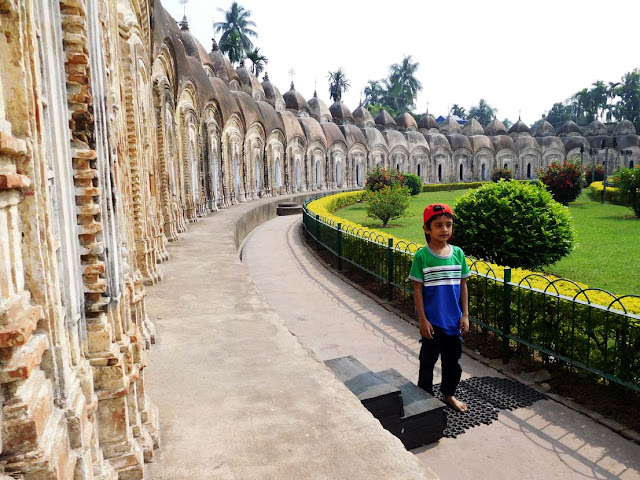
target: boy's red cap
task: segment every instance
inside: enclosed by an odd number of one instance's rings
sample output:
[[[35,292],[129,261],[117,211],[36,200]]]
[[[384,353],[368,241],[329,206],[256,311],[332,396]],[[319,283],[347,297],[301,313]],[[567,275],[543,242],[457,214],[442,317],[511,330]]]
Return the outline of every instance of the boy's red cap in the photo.
[[[423,214],[423,225],[426,225],[429,219],[436,215],[445,214],[443,213],[448,213],[455,217],[453,212],[451,208],[446,204],[431,204],[426,207]]]

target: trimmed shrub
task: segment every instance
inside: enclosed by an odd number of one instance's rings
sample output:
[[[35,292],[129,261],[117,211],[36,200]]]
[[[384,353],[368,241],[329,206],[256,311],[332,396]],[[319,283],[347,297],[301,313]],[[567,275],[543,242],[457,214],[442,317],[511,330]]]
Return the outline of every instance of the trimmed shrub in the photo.
[[[538,169],[536,172],[541,182],[546,185],[555,200],[565,205],[575,200],[581,193],[584,182],[584,169],[580,163],[566,160],[562,163],[553,163],[545,168]]]
[[[621,205],[626,205],[624,197],[619,189],[608,185],[606,192],[606,201],[609,203]],[[602,200],[603,182],[594,182],[589,185],[589,189],[591,198],[598,201]]]
[[[507,180],[511,180],[512,178],[512,172],[507,168],[496,168],[492,170],[491,175],[490,177],[492,182],[497,182],[501,180],[502,179]]]
[[[425,184],[421,187],[423,192],[429,192],[450,191],[459,190],[474,189],[479,187],[489,182],[465,182],[467,183],[459,182],[461,183],[437,184]]]
[[[404,175],[404,186],[408,188],[412,196],[418,195],[422,190],[423,185],[421,179],[418,175],[409,173]]]
[[[367,191],[365,195],[367,216],[380,219],[383,222],[381,227],[386,227],[389,221],[402,217],[410,204],[410,198],[411,194],[407,188],[396,184],[377,191]]]
[[[640,164],[633,168],[621,167],[614,173],[613,177],[616,187],[620,192],[625,204],[629,206],[637,217],[640,217]]]
[[[554,263],[569,253],[574,247],[574,232],[572,222],[567,209],[553,200],[549,192],[540,184],[501,181],[488,184],[468,193],[459,199],[454,208],[456,216],[455,243],[463,248],[467,254],[504,266],[532,268]]]
[[[366,178],[365,189],[375,192],[398,183],[402,186],[404,185],[404,176],[394,169],[387,169],[376,165],[369,173]]]

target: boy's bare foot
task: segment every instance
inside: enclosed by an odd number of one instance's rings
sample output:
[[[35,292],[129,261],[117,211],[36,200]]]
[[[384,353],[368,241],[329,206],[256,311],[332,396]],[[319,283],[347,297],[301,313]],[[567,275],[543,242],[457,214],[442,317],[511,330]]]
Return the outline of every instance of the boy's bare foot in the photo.
[[[443,401],[449,405],[456,410],[462,412],[466,412],[467,410],[467,404],[459,400],[454,396],[443,396]]]

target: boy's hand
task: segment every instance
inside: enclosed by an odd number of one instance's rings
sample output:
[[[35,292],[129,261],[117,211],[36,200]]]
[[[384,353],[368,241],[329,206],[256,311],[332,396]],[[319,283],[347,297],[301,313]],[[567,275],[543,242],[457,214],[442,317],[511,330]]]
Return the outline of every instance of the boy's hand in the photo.
[[[424,321],[420,319],[420,335],[426,338],[431,339],[433,338],[434,330],[432,325],[429,321],[425,319]]]
[[[460,320],[459,324],[461,333],[464,335],[465,334],[469,331],[469,320],[468,315],[463,315]]]

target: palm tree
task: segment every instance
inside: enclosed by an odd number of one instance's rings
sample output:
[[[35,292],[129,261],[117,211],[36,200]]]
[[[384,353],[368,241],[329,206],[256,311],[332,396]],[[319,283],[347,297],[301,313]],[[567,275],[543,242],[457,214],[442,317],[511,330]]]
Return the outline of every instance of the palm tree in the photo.
[[[256,77],[259,76],[262,71],[264,71],[265,66],[268,62],[268,58],[265,56],[259,53],[260,48],[258,46],[246,54],[247,58],[252,62],[251,72],[255,74]]]
[[[231,63],[234,64],[240,62],[244,57],[244,52],[239,34],[239,33],[234,31],[229,34],[220,43],[220,49],[222,53],[226,53]]]
[[[364,105],[372,105],[380,103],[381,99],[385,93],[385,91],[381,80],[369,80],[367,85],[364,89],[365,100]]]
[[[592,84],[593,88],[590,90],[590,94],[595,112],[596,116],[600,117],[602,119],[604,111],[607,107],[608,95],[608,89],[604,82],[599,80]]]
[[[422,88],[422,83],[414,76],[420,64],[417,62],[413,63],[410,55],[403,58],[402,63],[391,65],[389,69],[390,72],[387,89],[391,97],[395,99],[396,106],[401,110],[405,111],[414,107],[416,98],[418,93]]]
[[[334,72],[330,71],[328,76],[329,80],[329,89],[330,97],[336,102],[340,102],[342,93],[346,91],[350,88],[350,84],[341,66],[339,69]]]
[[[487,103],[485,99],[481,98],[476,106],[472,106],[469,111],[469,117],[473,117],[482,125],[486,127],[493,119],[497,113],[497,109],[493,108]]]
[[[456,103],[451,108],[450,113],[451,115],[455,115],[462,119],[466,118],[466,110],[465,108],[460,106]]]
[[[242,57],[254,47],[249,37],[258,37],[257,33],[251,28],[256,26],[254,22],[249,19],[252,11],[246,10],[236,2],[233,2],[228,12],[219,8],[218,10],[224,14],[225,21],[221,22],[216,22],[213,24],[214,32],[223,32],[219,42],[221,49],[224,43],[228,43],[239,44],[242,49]],[[232,43],[228,38],[233,35],[238,36]]]

